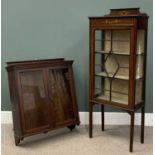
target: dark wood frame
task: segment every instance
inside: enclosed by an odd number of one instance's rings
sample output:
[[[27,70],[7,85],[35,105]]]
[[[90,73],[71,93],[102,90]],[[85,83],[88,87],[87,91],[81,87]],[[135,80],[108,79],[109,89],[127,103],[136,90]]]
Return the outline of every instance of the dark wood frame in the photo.
[[[111,9],[111,10],[110,14],[100,17],[89,17],[90,22],[89,29],[89,37],[90,35],[89,46],[90,52],[89,57],[90,61],[89,62],[89,137],[92,138],[93,116],[93,106],[96,104],[100,104],[101,106],[102,131],[104,131],[104,105],[110,105],[114,107],[125,111],[129,114],[131,118],[130,133],[130,144],[129,151],[132,152],[133,150],[134,125],[135,111],[141,108],[141,143],[144,143],[144,131],[145,109],[145,100],[146,70],[146,61],[147,39],[147,26],[148,18],[147,14],[139,12],[139,8],[126,8],[124,9]],[[130,42],[130,49],[129,70],[129,87],[128,106],[118,103],[110,101],[100,99],[96,99],[94,96],[94,60],[95,36],[95,30],[107,30],[110,29],[121,29],[119,30],[127,29],[131,30]],[[144,63],[144,70],[143,91],[143,102],[141,102],[136,105],[135,104],[135,87],[136,55],[136,46],[137,30],[141,29],[145,30],[145,42]]]
[[[25,137],[41,133],[45,133],[51,130],[58,129],[58,128],[67,127],[71,130],[75,128],[75,125],[79,125],[80,123],[79,118],[78,107],[76,102],[76,98],[73,73],[72,65],[73,61],[71,60],[65,60],[62,58],[58,59],[38,60],[27,61],[7,62],[7,66],[6,68],[8,72],[8,77],[11,103],[13,119],[14,136],[15,140],[15,144],[18,145],[24,138]],[[50,102],[49,95],[50,86],[49,85],[49,70],[52,70],[51,69],[55,70],[56,69],[65,69],[67,70],[68,78],[69,82],[70,94],[69,96],[71,100],[71,104],[73,108],[72,111],[74,114],[74,118],[71,118],[70,121],[65,121],[58,124],[54,124],[53,118],[54,118],[52,114],[51,108],[44,109],[47,111],[48,115],[48,123],[44,126],[34,128],[36,129],[29,130],[29,131],[25,129],[24,124],[26,118],[24,118],[24,114],[23,101],[21,92],[20,73],[25,72],[29,72],[38,71],[38,70],[42,72],[42,74],[46,98],[46,103],[47,101],[48,106],[55,106]]]

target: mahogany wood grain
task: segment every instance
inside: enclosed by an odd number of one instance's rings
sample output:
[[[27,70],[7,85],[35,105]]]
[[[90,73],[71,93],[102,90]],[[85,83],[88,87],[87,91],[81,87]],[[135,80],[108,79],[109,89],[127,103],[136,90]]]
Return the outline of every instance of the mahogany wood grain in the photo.
[[[68,61],[61,58],[59,59],[37,60],[12,62],[8,62],[6,68],[8,72],[8,78],[10,91],[10,95],[12,108],[13,119],[15,143],[18,146],[20,142],[25,137],[41,133],[47,133],[48,131],[64,127],[68,127],[72,130],[75,126],[80,124],[78,111],[78,107],[76,102],[74,81],[72,67],[73,60]]]
[[[101,112],[102,130],[104,130],[104,105],[108,105],[122,110],[126,112],[131,115],[130,137],[130,142],[129,151],[131,152],[133,151],[134,127],[134,119],[135,111],[141,108],[141,143],[145,142],[144,141],[144,131],[145,109],[145,98],[146,76],[146,67],[147,45],[147,35],[148,15],[145,13],[141,13],[139,9],[140,8],[122,8],[120,9],[111,9],[109,14],[104,16],[94,17],[89,17],[89,137],[92,138],[93,132],[92,134],[93,122],[93,107],[96,103],[97,104],[101,105]],[[129,75],[128,100],[127,104],[123,104],[120,102],[112,101],[110,97],[109,101],[108,99],[97,98],[97,95],[96,95],[94,90],[95,86],[95,76],[94,78],[95,72],[95,68],[94,70],[95,62],[95,31],[99,31],[99,29],[102,34],[102,36],[101,40],[104,41],[104,34],[103,32],[107,30],[109,31],[116,30],[126,30],[130,31],[130,42],[129,69]],[[145,31],[144,50],[144,54],[143,74],[142,95],[142,100],[137,103],[136,102],[136,67],[137,47],[138,30],[142,30]],[[104,65],[105,58],[102,54],[101,59],[102,65]],[[106,83],[104,83],[104,79],[101,80],[101,84],[102,86]],[[104,45],[102,42],[102,46],[101,51],[104,51]],[[101,71],[105,71],[102,69],[101,67]]]

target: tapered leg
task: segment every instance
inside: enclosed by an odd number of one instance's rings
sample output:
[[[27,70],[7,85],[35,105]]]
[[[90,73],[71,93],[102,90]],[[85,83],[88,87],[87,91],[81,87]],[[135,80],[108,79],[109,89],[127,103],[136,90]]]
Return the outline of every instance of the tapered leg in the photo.
[[[144,143],[144,129],[145,115],[145,107],[143,106],[141,110],[141,143]]]
[[[104,105],[101,105],[101,114],[102,126],[102,131],[104,131]]]
[[[130,152],[133,152],[133,144],[134,130],[134,117],[135,113],[133,112],[131,112],[131,119],[130,132],[130,149],[129,147]]]
[[[93,106],[91,102],[89,104],[89,137],[92,138],[92,133],[93,119]]]

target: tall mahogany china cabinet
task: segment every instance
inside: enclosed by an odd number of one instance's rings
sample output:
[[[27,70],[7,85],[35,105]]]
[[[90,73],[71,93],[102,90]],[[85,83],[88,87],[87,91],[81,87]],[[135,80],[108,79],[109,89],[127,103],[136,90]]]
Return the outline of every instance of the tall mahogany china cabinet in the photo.
[[[79,119],[78,109],[76,101],[73,73],[72,65],[73,61],[65,60],[62,58],[58,59],[38,60],[32,61],[28,61],[8,62],[6,68],[8,72],[8,76],[12,109],[13,121],[14,130],[15,144],[18,145],[23,138],[29,136],[40,133],[45,133],[51,130],[64,127],[68,127],[71,131],[75,126],[80,124]]]
[[[141,143],[144,143],[144,128],[145,96],[146,58],[147,28],[148,22],[148,18],[147,14],[139,12],[139,8],[126,8],[124,9],[111,9],[110,13],[107,15],[99,17],[89,17],[90,25],[90,32],[90,62],[89,85],[89,134],[90,138],[92,137],[93,115],[93,106],[97,104],[101,105],[102,131],[104,131],[104,105],[110,105],[128,112],[131,117],[130,136],[130,145],[129,149],[131,153],[133,150],[134,121],[135,117],[135,111],[141,108]]]

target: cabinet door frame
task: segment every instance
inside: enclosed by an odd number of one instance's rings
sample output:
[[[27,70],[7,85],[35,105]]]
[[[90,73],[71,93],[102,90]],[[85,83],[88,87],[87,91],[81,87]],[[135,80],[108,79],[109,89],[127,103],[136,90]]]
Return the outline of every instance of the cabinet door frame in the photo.
[[[90,52],[89,77],[89,95],[90,101],[98,103],[102,103],[103,102],[105,104],[112,105],[116,107],[120,107],[127,110],[129,109],[133,109],[134,108],[135,88],[135,64],[136,60],[135,45],[135,41],[132,41],[136,39],[136,27],[132,25],[133,26],[126,25],[128,26],[119,26],[115,27],[108,25],[110,26],[90,26],[90,48]],[[94,76],[95,70],[94,65],[95,67],[95,53],[94,55],[95,47],[95,31],[98,30],[130,30],[130,48],[129,65],[129,70],[128,91],[128,103],[129,104],[125,105],[118,103],[116,103],[112,101],[107,101],[105,102],[101,100],[97,99],[97,100],[93,98],[94,92],[94,87],[95,81]]]
[[[47,91],[46,78],[45,69],[43,68],[27,68],[25,69],[21,69],[16,72],[17,78],[19,99],[20,100],[19,105],[21,118],[22,122],[20,123],[22,123],[21,127],[22,125],[22,130],[24,135],[28,136],[34,134],[32,133],[47,131],[50,127],[50,115],[49,111],[45,110],[48,112],[48,116],[47,117],[48,123],[46,125],[42,126],[27,130],[25,124],[24,109],[23,103],[22,90],[21,81],[20,74],[26,72],[31,72],[40,71],[41,73],[42,78],[45,92],[45,97],[46,95],[47,96]],[[46,97],[47,103],[46,103],[49,107],[49,103]]]

